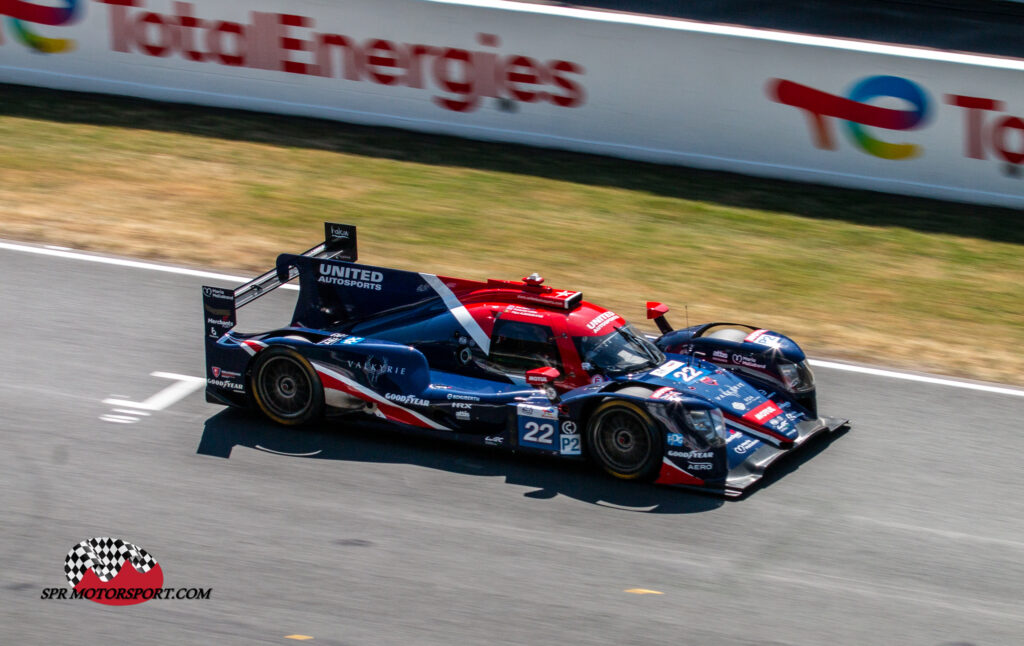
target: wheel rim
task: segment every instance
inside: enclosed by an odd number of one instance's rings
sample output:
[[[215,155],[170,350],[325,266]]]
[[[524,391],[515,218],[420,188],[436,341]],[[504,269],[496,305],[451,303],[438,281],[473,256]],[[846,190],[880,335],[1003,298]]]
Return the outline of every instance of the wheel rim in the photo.
[[[597,421],[595,432],[595,449],[602,460],[608,467],[619,473],[630,474],[639,471],[649,459],[652,448],[647,426],[636,414],[624,409],[619,409],[604,413]]]
[[[257,388],[260,399],[269,412],[283,419],[292,419],[302,417],[313,404],[313,391],[308,374],[303,365],[294,358],[286,356],[277,356],[268,360],[261,366],[257,380]]]

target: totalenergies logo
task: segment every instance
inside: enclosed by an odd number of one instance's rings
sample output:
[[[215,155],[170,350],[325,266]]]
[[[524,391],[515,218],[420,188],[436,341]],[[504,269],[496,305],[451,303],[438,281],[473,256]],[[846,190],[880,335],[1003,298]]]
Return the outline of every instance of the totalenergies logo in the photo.
[[[920,86],[904,78],[893,76],[871,76],[860,81],[850,90],[847,97],[830,94],[789,80],[773,79],[768,84],[768,94],[774,101],[804,110],[809,118],[812,137],[817,148],[836,150],[829,117],[843,120],[847,132],[854,144],[871,155],[890,160],[910,159],[921,154],[920,146],[908,143],[892,143],[874,138],[865,127],[880,128],[890,130],[910,130],[922,127],[930,116],[929,99]],[[901,99],[911,105],[911,110],[877,106],[870,103],[873,99],[886,97]]]
[[[20,0],[0,0],[0,16],[7,16],[7,21],[17,39],[27,46],[42,53],[63,53],[74,49],[75,41],[69,39],[45,37],[35,32],[28,24],[35,24],[53,26],[65,25],[78,19],[79,0],[56,0],[55,6],[38,5]]]

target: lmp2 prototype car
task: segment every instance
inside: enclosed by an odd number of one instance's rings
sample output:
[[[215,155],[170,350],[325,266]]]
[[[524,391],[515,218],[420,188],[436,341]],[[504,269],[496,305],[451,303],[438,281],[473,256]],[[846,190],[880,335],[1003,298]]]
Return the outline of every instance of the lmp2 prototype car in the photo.
[[[520,281],[478,281],[358,264],[355,226],[325,223],[325,241],[301,255],[280,254],[274,269],[233,290],[203,286],[208,402],[258,409],[280,425],[301,425],[326,417],[370,415],[408,430],[464,442],[592,461],[614,477],[701,488],[737,497],[761,478],[767,466],[815,436],[847,425],[847,420],[818,417],[814,380],[801,348],[782,334],[746,325],[711,323],[674,331],[665,319],[666,305],[647,302],[647,314],[663,334],[655,339],[640,332],[615,313],[585,301],[579,291],[550,289],[536,273]],[[301,288],[290,325],[257,335],[234,331],[237,309],[297,276]]]

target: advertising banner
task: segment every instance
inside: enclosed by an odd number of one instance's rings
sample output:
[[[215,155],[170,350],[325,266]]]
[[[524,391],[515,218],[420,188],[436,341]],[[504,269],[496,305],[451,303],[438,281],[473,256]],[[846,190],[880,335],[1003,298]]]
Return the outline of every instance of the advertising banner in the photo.
[[[584,151],[638,159],[948,199],[1024,207],[1024,62],[655,18],[498,1],[364,0],[256,0],[244,3],[221,0],[0,0],[0,81],[300,115]]]

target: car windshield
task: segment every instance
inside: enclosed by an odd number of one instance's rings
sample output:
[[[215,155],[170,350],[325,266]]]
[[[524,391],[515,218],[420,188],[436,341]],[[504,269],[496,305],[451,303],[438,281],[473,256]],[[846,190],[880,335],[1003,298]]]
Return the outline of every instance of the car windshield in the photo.
[[[630,324],[617,328],[612,332],[601,336],[579,337],[574,338],[582,362],[589,365],[583,367],[593,373],[621,373],[634,372],[655,367],[664,360],[664,356],[658,348],[645,337],[637,333]]]

